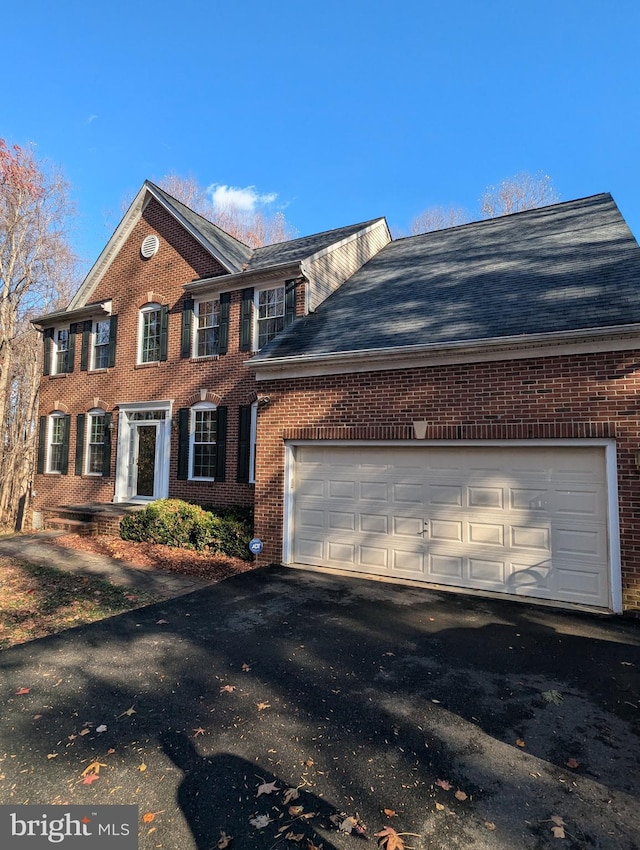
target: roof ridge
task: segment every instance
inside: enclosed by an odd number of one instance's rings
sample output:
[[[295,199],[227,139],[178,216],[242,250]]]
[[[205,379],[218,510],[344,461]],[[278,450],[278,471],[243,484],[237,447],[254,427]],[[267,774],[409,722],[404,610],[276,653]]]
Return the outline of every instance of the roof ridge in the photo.
[[[361,228],[379,221],[384,220],[384,215],[361,222],[357,222],[350,224],[346,224],[339,227],[332,228],[322,231],[309,233],[301,236],[297,236],[293,239],[285,240],[258,247],[254,249],[255,253],[265,249],[280,245],[284,245],[314,237],[320,237],[343,230],[347,228]]]

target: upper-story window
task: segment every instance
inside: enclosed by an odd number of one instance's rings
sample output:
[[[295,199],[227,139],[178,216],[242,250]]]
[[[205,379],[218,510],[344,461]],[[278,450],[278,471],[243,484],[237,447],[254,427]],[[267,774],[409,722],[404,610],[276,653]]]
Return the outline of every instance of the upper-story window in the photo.
[[[70,331],[68,327],[64,329],[56,329],[54,336],[54,374],[60,374],[65,373],[69,371],[69,343]]]
[[[257,346],[259,350],[285,328],[285,285],[259,290],[255,293],[255,303],[257,323]]]
[[[157,304],[149,304],[141,309],[140,314],[139,339],[139,363],[149,363],[161,360],[162,315],[163,311],[161,306]]]
[[[220,300],[199,301],[194,305],[195,327],[195,337],[194,356],[199,357],[213,356],[219,353],[220,311]]]
[[[94,321],[93,328],[92,363],[91,368],[95,370],[102,369],[106,369],[109,365],[109,352],[110,334],[111,322],[110,319]]]

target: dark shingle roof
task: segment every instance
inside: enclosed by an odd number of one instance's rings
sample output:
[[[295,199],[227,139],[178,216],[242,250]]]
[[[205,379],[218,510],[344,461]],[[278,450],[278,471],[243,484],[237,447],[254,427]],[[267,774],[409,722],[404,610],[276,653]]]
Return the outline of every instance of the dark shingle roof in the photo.
[[[340,241],[349,237],[382,219],[373,219],[368,221],[339,228],[255,249],[252,257],[248,264],[247,271],[254,271],[285,263],[301,261]]]
[[[239,272],[244,264],[248,263],[254,250],[238,240],[185,205],[148,180],[147,183],[166,205],[173,208],[181,216],[200,234],[213,254],[219,257],[231,272]]]
[[[312,355],[475,340],[606,327],[640,322],[640,249],[609,193],[399,240],[389,243],[318,308],[317,312],[295,322],[258,355],[257,361],[300,355]]]

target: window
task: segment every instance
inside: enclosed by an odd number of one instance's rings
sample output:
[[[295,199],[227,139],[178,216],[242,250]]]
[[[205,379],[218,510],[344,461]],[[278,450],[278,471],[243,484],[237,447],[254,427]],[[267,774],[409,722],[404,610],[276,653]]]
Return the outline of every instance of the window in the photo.
[[[69,340],[70,332],[68,328],[66,329],[59,329],[55,331],[54,344],[55,342],[55,359],[54,374],[60,374],[65,373],[69,371]]]
[[[195,308],[196,328],[195,357],[216,356],[219,352],[220,300],[211,300],[196,303]]]
[[[103,464],[105,445],[105,429],[106,421],[105,412],[101,410],[97,410],[88,414],[87,443],[86,468],[87,474],[96,475],[101,475],[103,471]]]
[[[66,473],[66,468],[65,454],[68,450],[67,419],[63,413],[55,412],[49,416],[48,430],[49,430],[47,471],[53,473]]]
[[[258,333],[258,349],[260,349],[274,338],[285,326],[285,285],[273,288],[260,290],[256,293],[256,306]]]
[[[144,363],[156,362],[162,359],[161,354],[162,320],[163,308],[156,304],[150,304],[143,308],[140,315],[140,339],[139,362]]]
[[[214,479],[216,470],[217,429],[217,410],[212,404],[201,405],[191,409],[190,437],[190,477],[197,479]]]
[[[94,323],[93,332],[93,352],[92,369],[96,370],[101,369],[106,369],[109,365],[109,352],[110,334],[111,322],[109,318],[105,320],[99,320]]]

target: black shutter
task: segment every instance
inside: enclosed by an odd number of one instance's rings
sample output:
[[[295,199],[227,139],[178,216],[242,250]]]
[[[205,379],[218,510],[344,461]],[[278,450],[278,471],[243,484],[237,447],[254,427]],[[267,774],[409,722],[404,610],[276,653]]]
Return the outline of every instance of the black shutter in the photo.
[[[229,327],[230,299],[232,295],[228,292],[220,294],[219,328],[219,354],[226,354],[228,349]]]
[[[253,302],[254,292],[253,288],[247,288],[242,291],[242,295],[240,319],[240,351],[250,351],[252,346],[252,332]]]
[[[290,325],[294,320],[296,316],[296,279],[285,281],[285,326]]]
[[[52,346],[54,335],[54,328],[49,328],[44,330],[43,337],[43,375],[49,375],[51,372],[51,360]]]
[[[67,365],[66,372],[71,374],[74,370],[75,348],[77,329],[77,323],[71,323],[69,331],[67,359]]]
[[[89,359],[89,350],[91,335],[92,324],[91,319],[83,323],[81,346],[80,369],[82,371],[87,371]]]
[[[45,470],[45,460],[46,448],[47,428],[48,420],[47,416],[40,416],[39,421],[38,450],[37,461],[37,474],[43,474]]]
[[[181,339],[181,358],[189,358],[191,355],[192,341],[192,331],[193,319],[194,303],[193,299],[186,299],[183,303]]]
[[[178,412],[178,463],[177,478],[180,480],[187,480],[189,475],[189,430],[190,408],[180,408]]]
[[[109,347],[108,352],[108,367],[112,368],[115,366],[116,354],[117,329],[118,319],[117,315],[111,315],[110,320]]]
[[[68,474],[69,452],[70,429],[71,417],[70,415],[65,415],[64,417],[62,449],[61,454],[61,474],[65,475]]]
[[[251,428],[251,414],[252,410],[251,405],[243,405],[239,407],[238,445],[237,483],[249,483],[250,450]]]
[[[83,469],[84,440],[85,432],[85,414],[77,414],[76,433],[76,441],[75,464],[75,474],[78,476],[82,475]]]
[[[166,361],[168,353],[168,319],[169,309],[167,305],[161,306],[160,348],[159,361]]]
[[[102,475],[105,477],[109,477],[111,473],[111,460],[112,432],[110,426],[112,422],[112,414],[106,413],[104,418],[105,420],[103,451],[102,460]]]
[[[225,481],[227,422],[227,407],[219,406],[216,411],[217,417],[216,454],[216,460],[215,481]]]

